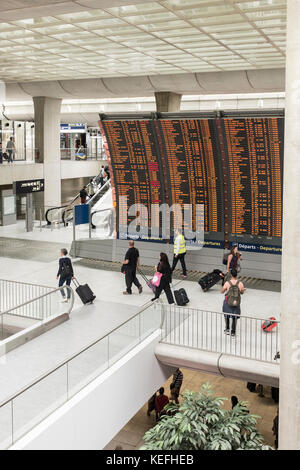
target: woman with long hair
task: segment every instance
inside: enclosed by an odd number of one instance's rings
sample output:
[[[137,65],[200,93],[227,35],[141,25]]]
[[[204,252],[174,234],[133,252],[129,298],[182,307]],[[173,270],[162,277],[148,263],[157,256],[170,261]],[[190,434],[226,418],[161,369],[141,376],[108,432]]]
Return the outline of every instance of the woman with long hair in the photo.
[[[227,273],[228,273],[232,270],[230,269],[235,269],[238,273],[240,270],[240,265],[241,255],[238,251],[238,249],[237,245],[234,245],[231,250],[228,256],[227,263]]]
[[[160,260],[158,264],[155,268],[155,271],[162,274],[159,285],[156,289],[155,297],[151,300],[153,301],[159,298],[164,289],[169,304],[174,304],[174,300],[170,285],[172,281],[172,272],[168,257],[165,253],[160,253]]]

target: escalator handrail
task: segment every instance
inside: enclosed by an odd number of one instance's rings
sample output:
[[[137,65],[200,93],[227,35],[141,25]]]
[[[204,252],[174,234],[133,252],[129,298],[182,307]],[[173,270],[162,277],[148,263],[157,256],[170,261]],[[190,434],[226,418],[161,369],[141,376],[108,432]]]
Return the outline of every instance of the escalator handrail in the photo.
[[[98,189],[98,190],[87,202],[88,205],[93,202],[94,199],[101,193],[104,188],[107,188],[107,190],[110,186],[110,180],[108,180],[105,184]],[[63,212],[62,215],[62,221],[65,225],[66,221],[65,220],[66,213],[67,211],[72,209],[71,203]]]
[[[91,204],[93,202],[94,198],[96,198],[100,193],[103,189],[107,187],[108,189],[110,186],[110,180],[108,180],[104,185],[100,187],[98,191],[87,201],[87,204]]]
[[[45,218],[48,224],[51,225],[51,224],[53,222],[49,221],[48,216],[49,212],[53,210],[57,210],[62,209],[66,207],[68,207],[68,205],[62,205],[64,206],[53,207],[48,209],[45,214]]]
[[[68,209],[69,208],[71,209],[75,201],[80,197],[80,193],[78,193],[71,201],[70,203],[65,205],[54,207],[48,209],[45,214],[45,219],[50,226],[52,222],[48,220],[48,215],[50,211],[54,210],[65,209],[62,213],[60,222],[63,222],[65,225],[65,213]],[[95,193],[92,198],[88,201],[88,204],[92,201],[94,197],[98,195],[101,190],[106,186],[106,184],[110,182],[110,180],[108,180],[100,189],[99,187],[99,191]],[[92,184],[93,184],[96,179],[99,175],[98,175],[93,178],[92,182],[88,183],[85,188],[87,188]]]

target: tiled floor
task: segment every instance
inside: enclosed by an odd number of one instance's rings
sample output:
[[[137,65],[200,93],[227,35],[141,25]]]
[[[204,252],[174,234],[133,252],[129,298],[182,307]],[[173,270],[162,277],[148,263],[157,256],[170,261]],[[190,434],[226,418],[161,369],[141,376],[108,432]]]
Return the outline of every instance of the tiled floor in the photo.
[[[182,392],[186,389],[196,391],[198,391],[205,382],[209,381],[215,393],[215,395],[228,398],[224,405],[227,410],[231,407],[230,397],[235,394],[239,400],[247,401],[250,413],[255,414],[261,417],[258,421],[258,428],[264,437],[267,444],[274,446],[274,437],[272,432],[273,420],[277,411],[277,406],[272,399],[269,386],[264,388],[264,398],[258,396],[258,393],[253,393],[249,392],[244,382],[223,378],[224,377],[210,375],[189,370],[183,370],[184,378]],[[117,446],[121,446],[123,450],[138,450],[143,444],[143,436],[146,431],[155,425],[155,416],[153,412],[149,418],[147,415],[147,404],[145,404],[138,412],[104,449],[109,450],[114,450]],[[171,378],[164,386],[167,394],[169,392],[169,387],[171,380]]]

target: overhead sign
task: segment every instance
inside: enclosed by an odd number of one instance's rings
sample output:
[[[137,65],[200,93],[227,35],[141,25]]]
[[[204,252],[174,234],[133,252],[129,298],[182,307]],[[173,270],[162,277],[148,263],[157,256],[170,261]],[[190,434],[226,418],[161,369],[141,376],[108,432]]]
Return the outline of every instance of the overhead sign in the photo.
[[[86,124],[77,123],[75,124],[61,124],[60,127],[60,132],[63,133],[86,133]]]
[[[39,192],[44,192],[45,186],[44,179],[37,179],[35,180],[28,180],[18,181],[14,182],[14,190],[15,194],[27,194]]]

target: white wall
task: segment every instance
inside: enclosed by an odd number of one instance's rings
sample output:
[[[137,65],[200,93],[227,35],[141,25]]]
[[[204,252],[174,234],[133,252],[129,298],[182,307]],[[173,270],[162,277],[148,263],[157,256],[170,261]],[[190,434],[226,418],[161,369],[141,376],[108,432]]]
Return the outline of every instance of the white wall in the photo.
[[[158,330],[79,393],[14,445],[11,450],[97,450],[103,449],[165,381],[172,373],[174,368],[161,365],[156,358],[154,352],[160,338],[160,331]]]
[[[71,161],[65,160],[67,161],[61,160],[61,179],[75,178],[86,177],[91,177],[99,174],[102,165],[106,165],[108,161],[102,162],[104,161]]]
[[[43,164],[12,164],[10,165],[6,164],[2,164],[0,167],[1,171],[0,172],[0,185],[11,185],[14,181],[30,179],[36,179],[43,178]]]
[[[11,185],[14,181],[30,179],[38,179],[44,177],[44,165],[41,163],[31,164],[27,164],[12,164],[10,165],[6,164],[0,165],[0,185]],[[102,165],[106,165],[108,161],[61,161],[61,179],[75,178],[88,177],[92,177],[98,174]]]

